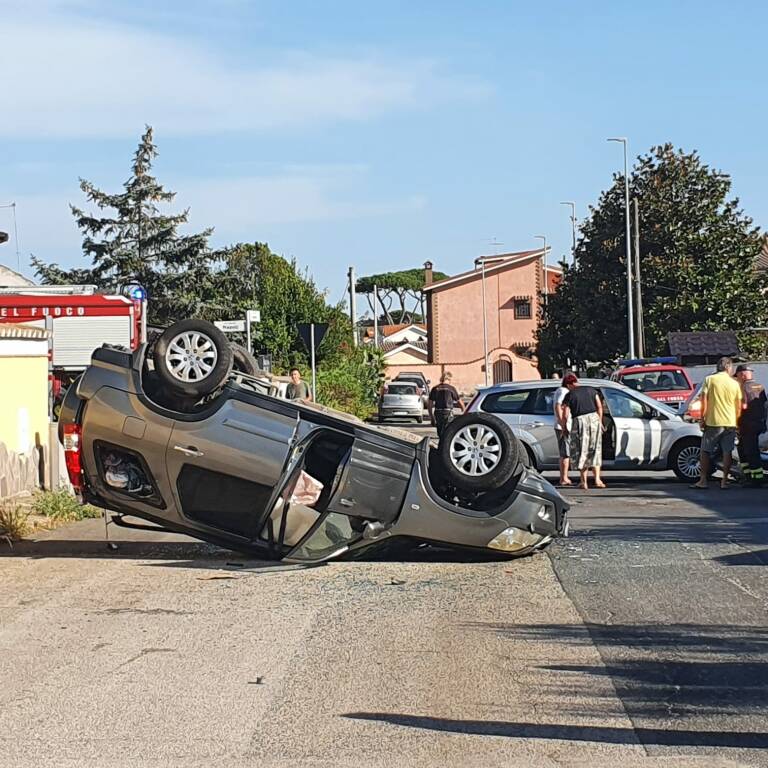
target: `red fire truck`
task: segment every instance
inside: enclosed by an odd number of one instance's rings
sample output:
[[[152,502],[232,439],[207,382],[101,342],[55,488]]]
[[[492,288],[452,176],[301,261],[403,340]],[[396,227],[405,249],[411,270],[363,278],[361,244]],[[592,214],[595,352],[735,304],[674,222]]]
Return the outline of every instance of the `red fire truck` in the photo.
[[[0,323],[20,323],[48,329],[51,333],[50,362],[52,373],[52,400],[59,401],[70,382],[89,365],[92,352],[103,343],[119,345],[135,350],[146,337],[146,294],[140,286],[128,286],[127,295],[109,295],[98,293],[96,286],[50,286],[0,287]]]

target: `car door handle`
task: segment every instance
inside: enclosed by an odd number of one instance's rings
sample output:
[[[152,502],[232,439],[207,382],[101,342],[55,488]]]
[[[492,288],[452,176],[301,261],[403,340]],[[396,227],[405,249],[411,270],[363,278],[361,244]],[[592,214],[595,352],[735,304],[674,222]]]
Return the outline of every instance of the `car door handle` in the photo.
[[[173,450],[183,453],[188,456],[193,456],[200,457],[204,455],[204,453],[198,450],[193,446],[189,446],[187,447],[179,445],[175,445]]]
[[[548,425],[544,422],[538,421],[534,421],[524,425],[530,428],[538,428],[543,427]]]

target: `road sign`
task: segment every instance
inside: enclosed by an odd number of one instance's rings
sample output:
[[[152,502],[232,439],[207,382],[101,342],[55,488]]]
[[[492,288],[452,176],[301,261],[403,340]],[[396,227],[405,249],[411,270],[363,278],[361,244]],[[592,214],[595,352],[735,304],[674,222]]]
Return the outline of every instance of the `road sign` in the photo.
[[[308,352],[313,353],[317,351],[327,331],[328,327],[327,323],[318,324],[300,323],[298,327],[299,336]],[[314,327],[314,333],[312,330]]]
[[[215,321],[214,325],[222,331],[226,333],[245,332],[246,328],[246,324],[244,320],[227,320],[225,321]]]
[[[260,322],[261,317],[260,316],[260,310],[256,309],[250,309],[252,310],[247,310],[246,315],[246,321],[249,323],[256,323]]]

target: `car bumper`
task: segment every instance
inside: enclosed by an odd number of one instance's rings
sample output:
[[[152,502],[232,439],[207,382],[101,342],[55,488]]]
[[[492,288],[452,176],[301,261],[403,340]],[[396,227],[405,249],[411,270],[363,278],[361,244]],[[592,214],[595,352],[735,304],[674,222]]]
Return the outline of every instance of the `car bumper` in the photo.
[[[379,408],[379,415],[383,418],[410,417],[414,418],[423,416],[423,408],[419,407],[410,407],[408,408]]]

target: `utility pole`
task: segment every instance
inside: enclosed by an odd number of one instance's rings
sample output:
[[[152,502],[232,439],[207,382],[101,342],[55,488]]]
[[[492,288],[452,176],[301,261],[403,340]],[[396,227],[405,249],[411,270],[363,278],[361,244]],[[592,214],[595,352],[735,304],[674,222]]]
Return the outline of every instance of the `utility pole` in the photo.
[[[352,333],[353,346],[358,347],[358,340],[356,319],[357,315],[356,310],[356,283],[354,266],[350,266],[348,272],[350,307],[350,317]]]
[[[542,259],[543,265],[543,285],[544,303],[546,304],[548,297],[548,286],[547,263],[547,239],[545,235],[535,235],[534,238],[543,240],[543,255]]]
[[[635,340],[632,286],[632,266],[629,199],[629,189],[627,155],[627,140],[624,136],[619,138],[608,138],[607,141],[623,143],[624,167],[625,205],[625,229],[627,284],[627,309],[628,331],[628,352],[630,358],[635,358]]]
[[[575,264],[576,260],[576,207],[574,201],[564,201],[559,204],[570,206],[571,210],[571,216],[570,216],[572,231],[572,263]]]
[[[374,326],[374,347],[377,348],[379,347],[378,333],[378,299],[377,286],[375,283],[373,286],[373,304]]]
[[[637,350],[639,358],[643,358],[645,354],[645,344],[641,277],[640,250],[639,219],[639,202],[637,198],[634,198],[634,241],[635,263],[636,317],[637,341]]]

